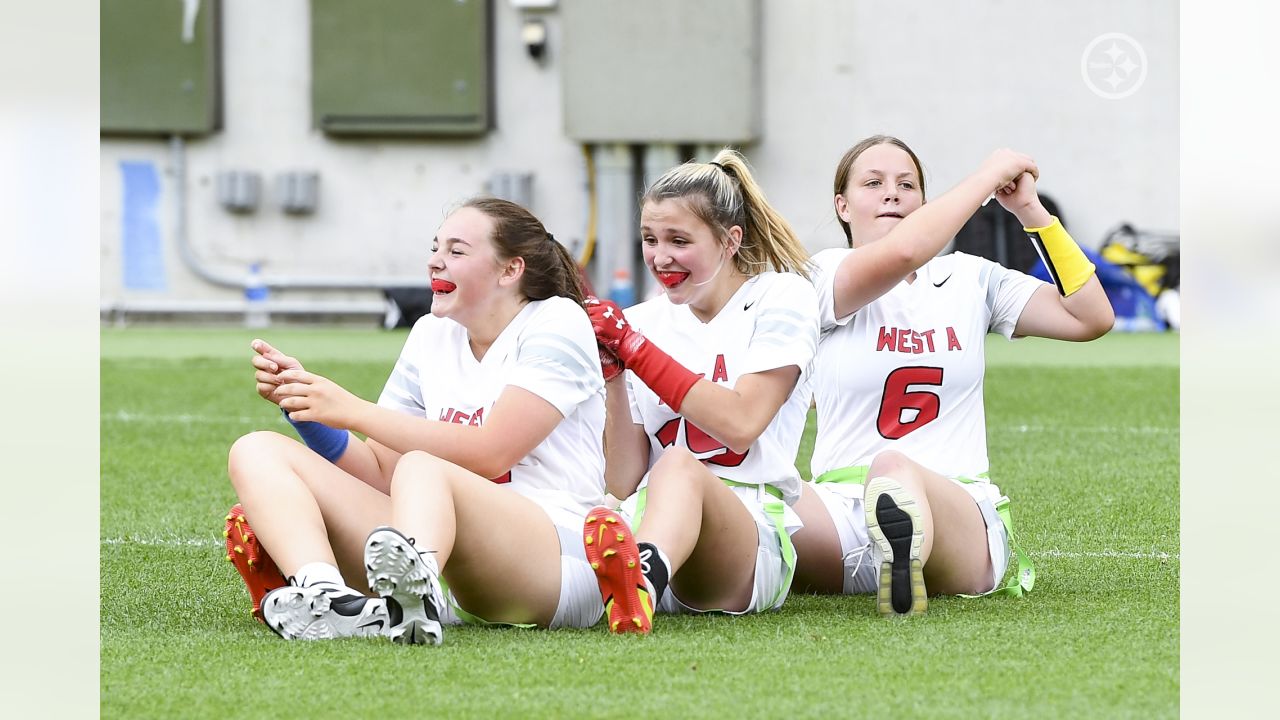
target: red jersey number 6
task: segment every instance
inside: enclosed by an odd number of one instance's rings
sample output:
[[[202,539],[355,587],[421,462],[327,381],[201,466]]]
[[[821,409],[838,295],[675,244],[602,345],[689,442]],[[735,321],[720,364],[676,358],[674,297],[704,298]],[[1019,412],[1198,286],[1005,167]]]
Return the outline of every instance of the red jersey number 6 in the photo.
[[[877,422],[877,428],[880,434],[887,439],[895,440],[903,437],[937,418],[940,410],[940,398],[936,393],[925,390],[908,391],[909,386],[920,385],[940,387],[943,380],[943,369],[936,367],[902,367],[891,372],[886,379]],[[903,421],[904,411],[915,410],[914,415]]]

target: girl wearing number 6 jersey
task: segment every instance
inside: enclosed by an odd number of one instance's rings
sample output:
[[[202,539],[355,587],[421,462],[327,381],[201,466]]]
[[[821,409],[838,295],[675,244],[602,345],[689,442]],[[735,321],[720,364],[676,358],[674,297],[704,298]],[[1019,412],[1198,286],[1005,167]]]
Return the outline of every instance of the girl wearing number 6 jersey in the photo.
[[[668,611],[747,613],[777,608],[787,596],[795,561],[789,535],[800,525],[789,506],[799,497],[801,482],[793,464],[809,404],[808,377],[818,335],[816,298],[804,273],[808,257],[791,228],[768,204],[740,155],[726,148],[710,163],[687,163],[667,172],[647,190],[641,206],[644,263],[664,287],[664,294],[624,311],[608,301],[587,303],[607,376],[606,482],[611,493],[626,500],[620,515],[601,507],[591,512],[582,539],[597,576],[612,632],[650,632],[654,607]],[[634,539],[623,517],[636,527]]]
[[[1113,312],[1091,265],[1058,221],[1041,206],[1035,187],[1038,170],[1028,157],[1000,150],[952,191],[924,206],[923,172],[914,153],[898,139],[877,135],[858,144],[843,156],[835,177],[835,210],[851,247],[824,251],[814,257],[822,330],[814,384],[818,430],[812,462],[813,480],[796,508],[806,527],[794,539],[799,553],[798,586],[827,593],[877,593],[877,609],[884,615],[923,613],[929,594],[980,594],[992,592],[1006,573],[1013,539],[1008,501],[989,479],[982,391],[985,335],[996,332],[1010,339],[1029,335],[1076,341],[1096,339],[1113,326]],[[1050,285],[990,261],[961,253],[934,257],[992,192],[1003,207],[1017,216],[1057,281]],[[1020,551],[1019,566],[1003,592],[1018,594],[1031,589],[1035,571]]]

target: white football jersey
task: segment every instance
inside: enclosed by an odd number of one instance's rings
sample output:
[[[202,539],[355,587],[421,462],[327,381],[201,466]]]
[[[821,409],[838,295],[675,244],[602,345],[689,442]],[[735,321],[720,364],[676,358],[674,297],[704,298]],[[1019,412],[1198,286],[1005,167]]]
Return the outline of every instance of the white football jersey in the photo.
[[[556,297],[528,303],[502,332],[479,362],[470,349],[466,328],[452,320],[425,315],[413,326],[399,359],[379,399],[378,405],[421,417],[460,424],[483,425],[504,388],[510,385],[525,389],[555,406],[564,417],[551,434],[506,474],[493,480],[525,495],[583,512],[602,502],[604,491],[603,473],[604,385],[591,324],[583,308],[568,298]]]
[[[789,505],[799,497],[800,478],[794,464],[809,405],[809,382],[818,336],[817,301],[812,286],[797,274],[766,272],[748,279],[709,323],[700,322],[687,305],[673,305],[665,294],[625,310],[627,320],[653,343],[685,367],[711,381],[733,388],[741,376],[793,365],[801,369],[797,385],[770,424],[744,454],[734,453],[719,441],[678,415],[629,370],[626,378],[633,422],[643,425],[650,443],[650,469],[666,447],[686,447],[719,477],[743,483],[774,485],[780,489]]]
[[[893,449],[946,476],[975,475],[988,471],[983,392],[985,335],[994,331],[1010,339],[1022,310],[1041,281],[982,258],[956,252],[928,261],[911,284],[904,280],[886,294],[849,316],[835,318],[833,290],[835,272],[841,261],[858,250],[836,248],[817,253],[814,281],[819,300],[821,335],[813,383],[818,429],[811,466],[813,478],[827,471],[852,466],[868,466],[878,452]]]

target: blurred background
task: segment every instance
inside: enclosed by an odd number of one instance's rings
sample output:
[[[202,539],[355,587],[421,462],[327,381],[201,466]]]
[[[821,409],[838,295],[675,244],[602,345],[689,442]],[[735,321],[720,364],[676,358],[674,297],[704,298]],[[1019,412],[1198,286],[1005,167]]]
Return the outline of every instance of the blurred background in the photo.
[[[1161,330],[1170,319],[1167,290],[1177,286],[1179,139],[1179,8],[1164,0],[1055,2],[1049,0],[891,3],[856,0],[343,0],[101,0],[100,296],[104,324],[207,319],[237,323],[348,322],[402,326],[427,309],[427,261],[433,232],[452,207],[472,195],[491,193],[528,206],[582,263],[595,290],[626,303],[654,292],[639,260],[636,200],[648,181],[680,161],[709,158],[724,144],[742,149],[771,201],[792,223],[811,252],[844,243],[831,206],[834,167],[845,149],[874,132],[899,136],[921,156],[930,198],[951,187],[995,148],[1009,146],[1037,158],[1041,192],[1084,248],[1103,251],[1118,269],[1108,286],[1122,329]],[[991,202],[958,236],[953,246],[1028,272],[1037,259],[1012,218]]]

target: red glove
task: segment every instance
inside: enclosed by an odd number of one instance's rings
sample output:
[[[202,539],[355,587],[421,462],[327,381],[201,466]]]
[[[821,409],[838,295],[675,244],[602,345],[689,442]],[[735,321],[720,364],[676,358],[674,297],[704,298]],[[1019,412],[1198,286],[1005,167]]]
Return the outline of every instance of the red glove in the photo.
[[[600,348],[611,352],[625,368],[631,370],[675,412],[679,411],[685,397],[702,376],[693,373],[657,347],[628,323],[620,307],[611,301],[590,297],[584,302]]]
[[[615,355],[604,346],[597,344],[600,363],[604,379],[607,382],[618,376],[625,368]]]

